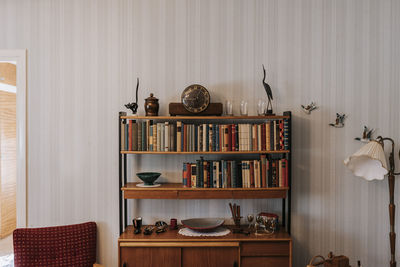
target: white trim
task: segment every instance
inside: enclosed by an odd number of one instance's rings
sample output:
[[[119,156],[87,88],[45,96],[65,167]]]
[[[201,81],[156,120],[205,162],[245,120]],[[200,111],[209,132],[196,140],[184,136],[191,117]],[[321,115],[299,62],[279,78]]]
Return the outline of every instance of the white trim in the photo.
[[[16,93],[16,86],[0,83],[0,91],[12,93]]]
[[[20,50],[0,50],[0,61],[15,61],[17,66],[17,75],[16,79],[17,95],[17,227],[27,227],[27,161],[26,155],[27,151],[27,131],[26,98],[27,95],[26,90],[27,86],[26,63],[26,52],[25,48]]]

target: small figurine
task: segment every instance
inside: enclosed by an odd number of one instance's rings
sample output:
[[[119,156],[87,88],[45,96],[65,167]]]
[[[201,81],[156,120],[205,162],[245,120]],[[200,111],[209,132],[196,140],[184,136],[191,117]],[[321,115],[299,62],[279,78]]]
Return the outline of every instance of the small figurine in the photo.
[[[344,114],[336,113],[336,119],[335,123],[331,123],[328,125],[338,128],[343,128],[344,126],[344,120],[346,117],[346,115]]]
[[[263,83],[264,88],[267,94],[268,100],[266,115],[273,115],[273,111],[272,104],[271,100],[273,100],[272,91],[270,86],[265,82],[266,76],[266,71],[264,65],[262,65],[263,67],[263,74],[264,74],[262,83]]]
[[[137,102],[138,100],[138,96],[139,82],[139,78],[137,78],[136,95],[136,97],[135,102],[129,103],[125,105],[126,108],[131,109],[131,110],[134,116],[137,112],[138,106]]]
[[[311,110],[312,111],[318,108],[319,107],[317,107],[315,102],[311,102],[310,104],[306,106],[302,105],[301,106],[302,110],[307,114],[311,114]]]
[[[368,129],[367,125],[366,127],[365,125],[364,128],[363,132],[362,137],[357,137],[354,139],[362,142],[367,143],[370,141],[371,141],[373,132],[374,132],[374,129]]]

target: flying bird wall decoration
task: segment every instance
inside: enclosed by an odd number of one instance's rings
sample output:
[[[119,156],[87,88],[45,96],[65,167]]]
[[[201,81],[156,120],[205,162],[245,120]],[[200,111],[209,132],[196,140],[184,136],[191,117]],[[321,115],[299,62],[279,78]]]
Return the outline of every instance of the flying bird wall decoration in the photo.
[[[344,114],[336,113],[336,118],[335,123],[330,123],[329,125],[336,128],[343,128],[344,126],[344,121],[346,117],[346,115]]]
[[[317,107],[315,102],[311,102],[310,104],[306,106],[302,105],[301,106],[302,110],[307,114],[311,114],[312,111],[318,108],[319,107]]]
[[[370,129],[366,126],[364,126],[362,137],[357,137],[354,139],[362,142],[367,143],[372,140],[372,134],[373,134],[375,130],[374,129]]]

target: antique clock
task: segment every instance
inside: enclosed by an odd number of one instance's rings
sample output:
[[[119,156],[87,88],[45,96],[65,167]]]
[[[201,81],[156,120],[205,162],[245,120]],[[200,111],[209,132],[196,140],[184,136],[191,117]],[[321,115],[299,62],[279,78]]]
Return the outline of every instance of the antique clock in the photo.
[[[205,110],[206,110],[210,103],[210,95],[206,88],[202,86],[197,84],[195,84],[188,86],[182,93],[181,97],[181,101],[183,105],[186,110],[192,113],[199,113]]]

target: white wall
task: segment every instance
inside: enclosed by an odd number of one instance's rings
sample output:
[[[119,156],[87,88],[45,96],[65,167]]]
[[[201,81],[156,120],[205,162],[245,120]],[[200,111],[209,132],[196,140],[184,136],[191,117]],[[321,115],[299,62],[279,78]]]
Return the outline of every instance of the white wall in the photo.
[[[117,265],[118,209],[118,162],[117,117],[124,104],[133,99],[136,76],[141,78],[140,113],[143,113],[143,99],[153,92],[161,101],[160,114],[166,114],[168,102],[177,101],[184,87],[195,82],[203,84],[210,90],[213,101],[222,101],[231,96],[236,102],[234,111],[242,98],[251,103],[250,113],[255,113],[255,102],[265,94],[261,85],[261,64],[265,63],[275,98],[274,104],[277,111],[292,110],[294,115],[294,136],[293,229],[295,266],[304,266],[311,256],[332,251],[349,255],[353,266],[359,258],[366,267],[389,265],[387,182],[367,182],[353,176],[344,168],[342,160],[361,146],[353,138],[359,134],[364,124],[378,129],[378,134],[390,136],[399,142],[400,32],[400,2],[395,0],[224,0],[157,0],[27,1],[2,0],[0,4],[0,48],[28,48],[28,226],[45,226],[93,220],[99,224],[99,260],[110,267]],[[147,222],[160,218],[200,216],[230,216],[225,201],[142,201],[134,212],[143,215]],[[171,180],[179,180],[181,162],[195,157],[142,156],[134,164],[142,164],[140,170],[152,169],[155,164]],[[256,201],[240,201],[246,212],[275,209],[280,202]],[[335,129],[327,125],[335,119],[335,112],[343,112],[349,115],[344,129]],[[309,117],[301,112],[299,106],[315,100],[321,107]],[[400,219],[398,215],[396,226],[400,230]],[[398,197],[400,189],[397,184],[396,191]]]

